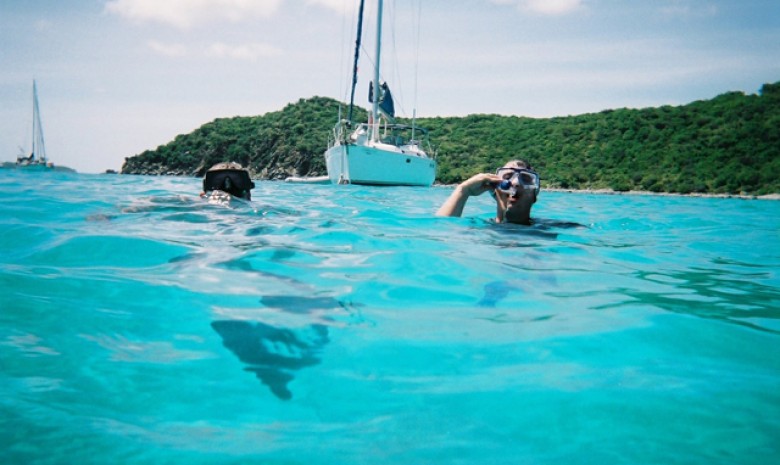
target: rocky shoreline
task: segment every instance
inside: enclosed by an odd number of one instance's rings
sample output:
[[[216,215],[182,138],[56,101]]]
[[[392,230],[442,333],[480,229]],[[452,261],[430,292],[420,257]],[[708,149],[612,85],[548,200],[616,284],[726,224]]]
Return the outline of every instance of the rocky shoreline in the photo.
[[[617,191],[610,189],[581,189],[559,188],[548,188],[542,187],[541,192],[552,192],[582,194],[613,195],[636,195],[682,197],[705,198],[733,198],[747,200],[780,200],[780,193],[776,193],[764,195],[736,194],[686,193],[661,192],[643,191]],[[458,184],[435,184],[436,187],[453,188]]]
[[[580,194],[621,195],[638,195],[706,198],[733,198],[747,200],[780,200],[780,193],[776,193],[764,195],[736,194],[686,193],[657,192],[647,191],[617,191],[609,189],[586,189],[552,188],[542,188],[542,192],[558,192]],[[123,171],[121,174],[158,176],[201,177],[197,172],[186,172],[182,170],[172,170],[163,166],[151,167],[147,165],[145,169],[128,172]],[[290,174],[283,170],[271,173],[266,169],[262,173],[250,172],[252,179],[257,180],[283,181],[289,177],[296,177],[295,173]],[[455,185],[436,183],[435,187],[454,187]]]
[[[572,189],[550,188],[543,188],[542,191],[555,192],[561,192],[587,194],[622,195],[639,195],[662,196],[687,197],[704,198],[734,198],[748,200],[780,200],[780,194],[778,193],[764,195],[736,194],[685,193],[654,192],[648,191],[616,191],[609,189],[586,189],[582,190]]]
[[[123,174],[140,175],[159,176],[171,176],[202,177],[208,167],[203,166],[199,166],[193,170],[171,168],[162,164],[142,163],[138,164],[125,164],[120,173]],[[247,168],[252,178],[258,180],[284,180],[292,176],[302,176],[297,167],[286,164],[278,163],[271,166],[267,166],[260,170],[254,170],[251,166]],[[320,173],[316,170],[310,170],[305,176],[320,176]]]

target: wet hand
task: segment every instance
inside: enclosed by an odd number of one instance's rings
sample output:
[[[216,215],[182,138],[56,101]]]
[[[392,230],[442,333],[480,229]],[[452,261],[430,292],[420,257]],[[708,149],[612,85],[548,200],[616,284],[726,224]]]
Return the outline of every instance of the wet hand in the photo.
[[[501,180],[501,178],[495,174],[485,173],[481,173],[475,175],[458,185],[459,189],[465,194],[469,196],[478,196],[488,191],[492,191]]]

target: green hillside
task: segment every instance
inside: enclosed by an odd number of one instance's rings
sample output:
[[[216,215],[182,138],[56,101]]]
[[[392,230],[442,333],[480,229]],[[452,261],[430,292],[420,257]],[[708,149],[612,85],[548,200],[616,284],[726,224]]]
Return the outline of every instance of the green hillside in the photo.
[[[647,190],[655,192],[757,194],[780,193],[780,87],[779,83],[764,85],[756,96],[733,92],[682,106],[639,109],[615,109],[593,114],[542,119],[494,115],[424,118],[417,122],[430,130],[439,166],[437,182],[455,183],[481,171],[491,171],[513,157],[527,159],[541,173],[543,186],[577,189]],[[338,101],[315,96],[287,106],[282,110],[260,116],[217,119],[186,135],[180,135],[167,144],[126,159],[122,172],[129,174],[164,174],[201,176],[208,167],[220,161],[236,161],[248,167],[258,179],[282,179],[290,175],[313,176],[326,174],[323,155],[331,129],[338,117]],[[365,121],[365,109],[357,109],[355,121]]]

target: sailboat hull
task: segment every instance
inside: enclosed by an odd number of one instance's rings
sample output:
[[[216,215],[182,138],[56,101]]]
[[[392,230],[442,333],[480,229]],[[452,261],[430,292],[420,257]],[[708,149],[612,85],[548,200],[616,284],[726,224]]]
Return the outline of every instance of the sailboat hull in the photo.
[[[431,186],[434,182],[436,170],[436,162],[433,158],[422,157],[412,153],[406,153],[372,146],[343,144],[333,146],[327,150],[325,154],[328,175],[332,184],[344,184],[402,186]]]
[[[46,163],[39,163],[21,164],[17,163],[15,167],[22,170],[29,171],[47,171],[53,169],[53,165]]]

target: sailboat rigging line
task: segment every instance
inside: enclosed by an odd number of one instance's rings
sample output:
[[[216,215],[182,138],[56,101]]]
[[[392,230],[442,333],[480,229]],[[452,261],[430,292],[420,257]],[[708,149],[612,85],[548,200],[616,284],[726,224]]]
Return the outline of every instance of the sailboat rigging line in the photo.
[[[393,86],[395,90],[394,103],[401,109],[400,114],[407,114],[404,105],[404,98],[405,94],[403,90],[403,82],[400,71],[401,68],[398,56],[397,35],[397,10],[395,1],[393,1],[393,8],[391,8],[389,14],[392,14],[392,19],[388,22],[391,24],[392,46],[393,59],[392,78]],[[384,81],[388,81],[386,77]]]
[[[347,121],[351,123],[353,115],[354,101],[355,90],[357,82],[358,61],[361,45],[363,16],[365,0],[361,0],[359,6],[358,21],[353,69],[350,102]]]
[[[340,69],[346,69],[344,61],[347,56],[346,49],[347,37],[352,37],[351,29],[349,35],[346,34],[348,17],[347,12],[347,6],[345,2],[342,9],[341,42],[339,50],[340,64]],[[341,116],[341,110],[342,102],[346,102],[348,87],[344,85],[346,78],[346,73],[339,73],[339,84],[338,88],[341,99],[339,103],[339,119]],[[354,24],[354,16],[353,21],[349,24]]]
[[[410,36],[414,42],[413,61],[413,90],[412,111],[414,115],[418,102],[418,85],[420,50],[420,44],[422,21],[422,1],[412,2],[410,13],[412,21],[398,20],[405,15],[399,15],[396,0],[385,3],[384,12],[385,19],[382,23],[390,25],[390,40],[392,44],[390,48],[391,58],[391,67],[385,65],[384,70],[391,69],[389,77],[380,67],[380,79],[393,84],[393,98],[397,114],[408,115],[406,94],[404,90],[404,81],[401,76],[402,68],[398,52],[398,25],[411,25],[412,30]],[[405,30],[401,33],[400,39],[403,43],[406,37]],[[367,58],[371,60],[371,55],[364,49]],[[383,62],[388,63],[387,58]],[[387,3],[390,3],[389,9]]]
[[[415,42],[415,53],[414,76],[413,105],[413,114],[412,125],[414,128],[416,121],[416,113],[418,101],[418,80],[419,58],[421,26],[422,10],[422,1],[420,0],[418,3],[417,26],[415,33],[416,33]]]

